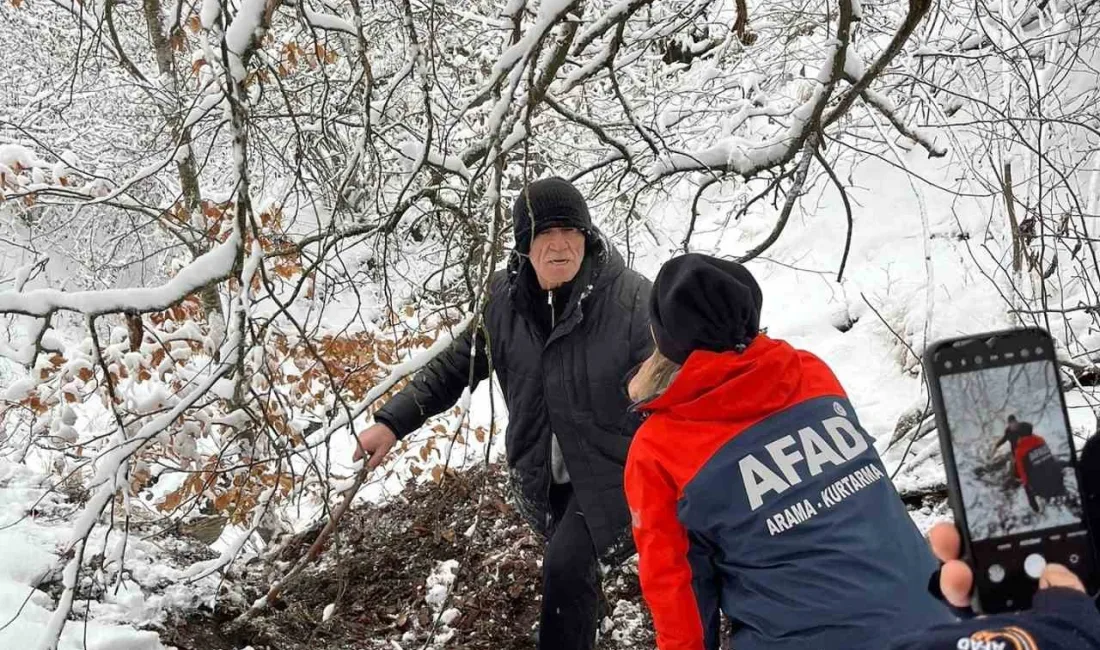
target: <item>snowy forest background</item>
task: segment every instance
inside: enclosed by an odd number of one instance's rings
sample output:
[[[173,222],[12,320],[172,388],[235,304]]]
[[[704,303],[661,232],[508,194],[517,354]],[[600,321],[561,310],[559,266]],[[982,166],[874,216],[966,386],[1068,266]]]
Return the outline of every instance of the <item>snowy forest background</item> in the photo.
[[[531,575],[538,544],[515,531],[489,468],[475,481],[455,472],[500,460],[503,407],[490,382],[399,447],[400,454],[370,476],[351,463],[352,437],[385,396],[477,317],[489,275],[509,255],[509,203],[526,181],[553,174],[569,177],[587,194],[597,225],[650,277],[668,256],[689,249],[747,261],[765,289],[763,321],[771,333],[820,355],[836,369],[920,525],[942,516],[943,473],[918,359],[927,343],[939,337],[1018,324],[1042,324],[1059,342],[1060,372],[1078,441],[1095,432],[1100,345],[1098,15],[1096,0],[865,1],[723,0],[458,0],[0,0],[0,368],[0,642],[5,647],[158,649],[196,612],[212,612],[233,629],[296,612],[303,642],[351,630],[359,647],[480,647],[475,601],[457,598],[463,586],[494,575],[510,603],[533,600],[536,591],[516,576]],[[635,595],[614,601],[604,637],[616,647],[645,647],[644,613]],[[341,552],[370,542],[404,551],[352,581]],[[387,520],[410,496],[444,499],[425,530]],[[357,591],[391,578],[414,584],[400,602],[356,600]],[[476,540],[514,544],[471,565]],[[292,599],[294,583],[314,579],[317,605]],[[494,622],[526,642],[521,615]],[[473,509],[459,518],[446,499],[465,499]]]

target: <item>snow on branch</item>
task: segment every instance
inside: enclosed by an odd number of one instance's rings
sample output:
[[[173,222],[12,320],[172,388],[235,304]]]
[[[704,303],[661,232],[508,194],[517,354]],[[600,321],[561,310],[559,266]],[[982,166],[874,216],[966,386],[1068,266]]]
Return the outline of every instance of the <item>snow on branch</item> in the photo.
[[[811,130],[830,126],[847,113],[856,98],[862,98],[871,107],[885,116],[898,132],[922,145],[933,158],[946,153],[930,136],[905,125],[897,114],[897,107],[885,96],[870,89],[870,85],[900,52],[930,7],[930,0],[909,0],[907,13],[885,49],[866,70],[859,59],[846,53],[851,22],[857,19],[858,9],[849,1],[841,2],[837,38],[829,47],[828,61],[821,67],[816,79],[818,85],[812,96],[793,111],[791,123],[782,134],[761,142],[731,135],[701,150],[671,152],[651,165],[646,175],[653,182],[672,175],[695,171],[723,171],[750,178],[763,171],[790,163],[802,148]],[[835,83],[842,78],[849,80],[852,85],[825,111]],[[774,113],[773,109],[765,107],[755,112]]]
[[[793,122],[784,136],[770,141],[758,150],[751,150],[739,140],[689,157],[674,159],[650,172],[653,179],[707,162],[715,162],[714,166],[703,169],[721,168],[749,177],[768,168],[783,166],[800,155],[794,174],[794,181],[786,196],[783,207],[775,225],[766,239],[739,258],[739,263],[751,260],[765,252],[777,241],[787,224],[794,207],[804,192],[810,165],[817,155],[822,136],[821,118],[838,81],[843,75],[847,64],[852,25],[855,14],[851,0],[841,0],[835,40],[829,46],[828,61],[821,66],[816,77],[818,84],[810,97],[792,113]]]
[[[37,646],[37,650],[57,650],[61,634],[67,621],[68,614],[71,612],[76,589],[78,573],[84,557],[85,544],[81,540],[73,551],[73,556],[65,566],[62,576],[62,582],[64,589],[54,612],[42,633]]]
[[[27,334],[31,341],[24,345],[17,347],[11,346],[8,342],[0,341],[0,356],[27,367],[32,366],[40,352],[47,351],[62,354],[65,348],[64,343],[58,333],[50,328],[50,318],[44,318],[32,319]],[[12,399],[9,386],[8,399]]]
[[[458,175],[464,180],[469,181],[471,177],[471,172],[467,167],[460,156],[452,155],[444,155],[434,151],[427,151],[426,158],[423,144],[411,141],[407,141],[401,145],[400,150],[405,157],[414,162],[425,160],[427,164]]]
[[[868,88],[863,91],[861,96],[864,101],[887,119],[896,130],[907,138],[919,144],[927,151],[930,158],[936,158],[945,156],[947,152],[946,148],[936,144],[935,138],[917,128],[910,128],[897,114],[897,107],[890,99],[879,93]],[[845,79],[854,84],[857,80],[845,74]]]
[[[198,400],[207,396],[224,376],[233,370],[233,362],[223,362],[208,376],[202,385],[184,394],[171,410],[147,422],[131,437],[116,441],[115,445],[103,452],[96,460],[97,470],[95,477],[88,483],[89,488],[98,488],[74,526],[72,538],[74,544],[88,536],[107,503],[117,490],[127,488],[124,463],[192,407]],[[239,338],[232,342],[233,349],[242,344]],[[226,355],[230,360],[233,355]]]
[[[792,187],[788,192],[778,219],[772,231],[764,241],[737,259],[738,263],[744,263],[756,258],[770,248],[778,239],[785,227],[796,203],[803,193],[810,165],[814,158],[819,144],[817,132],[811,132],[803,146],[802,157],[796,169],[794,180]]]
[[[90,316],[120,312],[142,313],[162,310],[180,302],[187,296],[211,284],[228,278],[234,268],[241,246],[240,237],[235,231],[225,242],[197,258],[182,270],[171,280],[160,287],[68,292],[52,289],[40,289],[24,293],[12,292],[0,293],[0,313],[15,313],[38,317],[44,317],[61,310],[77,312]]]
[[[258,599],[234,621],[234,625],[242,625],[262,611],[284,591],[319,554],[351,505],[354,498],[370,473],[363,460],[351,485],[341,490],[336,504],[326,524],[308,550],[286,573],[271,584],[266,594]],[[475,320],[471,314],[449,332],[442,333],[430,347],[395,367],[387,377],[373,387],[354,409],[307,439],[307,446],[312,446],[329,437],[332,433],[349,425],[398,382],[426,365],[449,347],[455,338],[465,332]],[[469,387],[463,392],[462,407],[468,410],[470,397]],[[479,307],[486,296],[483,292],[479,301]]]
[[[230,68],[234,79],[238,82],[243,82],[246,76],[245,61],[252,45],[257,32],[261,32],[270,21],[270,17],[277,5],[274,1],[264,0],[243,0],[237,13],[233,18],[225,32],[225,44],[228,51]]]
[[[227,98],[223,91],[212,83],[203,89],[200,94],[201,100],[197,101],[192,105],[185,118],[182,124],[182,128],[188,128],[193,126],[214,109],[224,102],[227,103]]]
[[[490,85],[495,85],[502,76],[523,60],[530,58],[543,38],[576,4],[576,0],[543,0],[539,8],[538,16],[534,25],[524,35],[520,40],[503,52],[492,70],[494,76],[490,78]]]
[[[125,430],[119,428],[114,437],[114,445],[102,453],[96,460],[97,470],[95,477],[87,486],[95,490],[73,525],[71,540],[73,557],[65,568],[64,577],[64,592],[40,639],[37,650],[56,650],[65,625],[72,610],[73,598],[86,544],[97,522],[118,491],[129,489],[128,460],[205,396],[222,377],[234,368],[230,363],[221,363],[198,389],[185,393],[171,410],[149,421],[132,438],[127,438]]]
[[[619,152],[619,159],[632,161],[633,157],[628,145],[622,142],[611,135],[597,122],[582,115],[570,109],[549,94],[544,99],[551,108],[569,120],[584,126],[593,132],[600,141],[614,148]]]
[[[309,25],[318,29],[343,32],[356,37],[358,34],[353,25],[339,16],[321,11],[315,11],[303,2],[301,5],[306,21]]]
[[[765,170],[787,164],[794,159],[803,146],[812,130],[817,128],[836,82],[842,75],[845,68],[852,16],[850,0],[842,0],[837,37],[827,48],[826,57],[816,76],[816,86],[810,97],[793,111],[791,124],[782,135],[761,143],[755,143],[739,137],[730,137],[706,149],[686,153],[676,152],[653,164],[645,174],[651,182],[671,175],[694,171],[722,170],[749,178]]]
[[[504,50],[493,65],[489,76],[482,85],[482,90],[469,102],[463,112],[483,102],[492,95],[494,89],[499,87],[507,76],[509,79],[510,92],[503,94],[493,111],[494,115],[492,122],[498,126],[503,117],[503,113],[512,100],[514,91],[519,81],[518,74],[531,57],[537,58],[539,45],[543,43],[546,35],[577,5],[577,0],[545,0],[541,3],[535,23],[518,41]]]
[[[307,551],[286,573],[271,584],[266,594],[258,599],[234,621],[234,625],[242,625],[262,611],[284,591],[319,554],[349,508],[354,498],[370,473],[362,459],[353,482],[339,493],[338,502],[325,526]],[[356,409],[350,419],[343,417],[324,430],[320,437],[326,437],[336,430],[348,424],[364,412],[369,405],[383,395],[401,379],[415,372],[441,353],[449,346],[455,334],[441,335],[431,347],[394,369],[388,377],[374,387]],[[461,333],[467,329],[473,320],[472,315],[455,328],[455,332]],[[463,393],[463,407],[468,410],[470,394],[468,386]]]
[[[651,4],[653,0],[621,0],[598,18],[582,32],[578,35],[572,51],[573,56],[577,56],[595,40],[603,35],[614,26],[628,19],[643,6]]]
[[[89,203],[106,203],[117,199],[140,182],[152,177],[172,164],[177,162],[185,156],[189,150],[189,145],[185,142],[178,142],[168,156],[144,167],[131,177],[114,189],[101,196],[92,199]]]
[[[203,0],[200,11],[200,23],[203,28],[208,30],[214,27],[221,12],[221,6],[219,0]]]
[[[887,46],[879,56],[864,73],[858,76],[858,81],[842,95],[837,104],[824,119],[823,125],[827,126],[833,123],[847,112],[856,98],[860,96],[900,52],[931,6],[931,0],[909,0],[907,13],[901,25]]]
[[[243,550],[246,543],[259,528],[264,517],[270,510],[278,490],[274,487],[269,487],[259,496],[260,506],[254,509],[252,513],[252,520],[247,531],[241,535],[223,551],[219,557],[209,560],[198,562],[189,567],[184,573],[184,577],[191,582],[196,582],[230,565]],[[276,480],[283,475],[277,471],[275,474]]]

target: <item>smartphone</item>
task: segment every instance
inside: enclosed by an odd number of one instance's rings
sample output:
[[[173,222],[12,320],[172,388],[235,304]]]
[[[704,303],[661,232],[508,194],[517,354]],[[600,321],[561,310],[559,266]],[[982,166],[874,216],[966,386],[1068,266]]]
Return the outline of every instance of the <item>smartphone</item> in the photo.
[[[1029,607],[1046,563],[1062,563],[1080,576],[1090,594],[1096,593],[1095,561],[1088,525],[1083,514],[1078,464],[1056,362],[1054,342],[1048,333],[1036,327],[980,334],[936,342],[925,351],[925,372],[934,409],[947,479],[950,504],[963,541],[963,558],[973,568],[975,579],[973,607],[979,614],[1019,610]]]

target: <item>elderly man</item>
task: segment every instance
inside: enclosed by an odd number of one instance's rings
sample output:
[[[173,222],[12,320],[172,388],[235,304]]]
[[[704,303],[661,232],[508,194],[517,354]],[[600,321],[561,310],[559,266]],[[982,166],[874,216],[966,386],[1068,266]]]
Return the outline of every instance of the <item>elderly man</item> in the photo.
[[[509,420],[506,437],[507,458],[520,510],[533,527],[546,536],[543,594],[538,646],[543,650],[589,649],[595,644],[598,623],[599,559],[619,560],[630,550],[629,517],[623,486],[623,470],[631,438],[639,423],[633,413],[623,384],[627,373],[651,353],[647,311],[650,282],[625,266],[622,257],[593,226],[585,199],[570,182],[556,177],[530,183],[513,204],[515,251],[507,269],[494,275],[476,353],[471,350],[473,337],[467,331],[374,415],[376,423],[361,433],[356,458],[367,454],[370,466],[377,466],[396,441],[421,427],[426,419],[453,406],[473,375],[475,383],[487,377],[492,363],[508,406]]]

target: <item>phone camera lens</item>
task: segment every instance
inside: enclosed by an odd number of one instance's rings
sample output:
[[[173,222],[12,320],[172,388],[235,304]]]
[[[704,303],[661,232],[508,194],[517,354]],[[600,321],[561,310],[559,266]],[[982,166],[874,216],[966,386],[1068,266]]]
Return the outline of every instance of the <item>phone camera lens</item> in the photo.
[[[1006,576],[1006,572],[1003,566],[999,564],[992,564],[988,570],[988,576],[991,582],[998,584],[1002,582]]]
[[[979,355],[975,357],[974,361],[976,365],[981,365],[983,361],[983,357]]]
[[[953,365],[951,361],[947,361],[944,363],[944,367],[947,371],[948,370],[952,369]]]
[[[1020,350],[1020,356],[1023,358],[1028,358],[1030,354],[1029,350],[1025,348],[1025,349]]]

